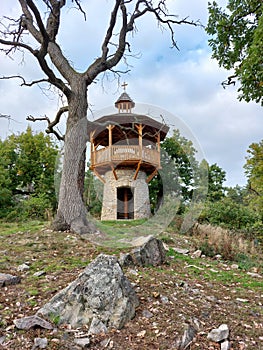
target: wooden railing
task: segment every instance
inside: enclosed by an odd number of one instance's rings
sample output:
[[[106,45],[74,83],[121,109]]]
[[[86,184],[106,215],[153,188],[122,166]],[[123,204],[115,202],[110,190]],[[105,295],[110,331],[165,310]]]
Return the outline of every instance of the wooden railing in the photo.
[[[149,163],[157,167],[159,166],[160,158],[160,154],[158,150],[152,149],[145,147],[141,147],[138,145],[120,145],[118,146],[111,146],[95,151],[91,153],[91,166],[95,166],[102,165],[108,163],[112,163],[130,161],[141,161]]]

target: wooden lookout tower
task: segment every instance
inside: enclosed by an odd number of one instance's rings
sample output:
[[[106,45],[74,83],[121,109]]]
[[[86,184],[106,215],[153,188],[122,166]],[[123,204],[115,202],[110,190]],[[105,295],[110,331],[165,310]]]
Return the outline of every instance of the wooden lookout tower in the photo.
[[[114,114],[103,116],[90,124],[88,128],[89,138],[91,145],[91,163],[90,168],[99,179],[104,183],[101,220],[132,219],[148,218],[150,215],[150,205],[148,184],[157,173],[161,166],[160,161],[160,143],[165,137],[169,129],[167,125],[161,123],[145,115],[136,114],[132,112],[135,104],[126,92],[124,83],[124,91],[115,103],[118,112]]]

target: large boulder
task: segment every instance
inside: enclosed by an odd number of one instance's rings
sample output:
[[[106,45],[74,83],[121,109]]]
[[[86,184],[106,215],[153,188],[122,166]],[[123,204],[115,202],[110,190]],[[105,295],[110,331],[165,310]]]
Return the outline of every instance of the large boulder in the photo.
[[[69,324],[73,327],[78,327],[84,325],[90,325],[100,321],[100,328],[103,329],[101,322],[107,327],[121,329],[135,314],[135,310],[139,303],[136,295],[129,281],[124,274],[118,262],[116,257],[101,254],[85,268],[84,272],[79,275],[78,278],[57,294],[45,305],[38,311],[38,314],[51,319],[55,317],[59,319],[59,323]]]

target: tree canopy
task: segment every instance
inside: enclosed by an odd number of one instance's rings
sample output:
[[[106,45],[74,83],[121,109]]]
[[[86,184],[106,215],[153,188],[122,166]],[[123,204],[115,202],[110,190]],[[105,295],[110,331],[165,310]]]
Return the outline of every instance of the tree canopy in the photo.
[[[19,206],[20,209],[19,203],[23,200],[23,206],[26,207],[28,203],[32,198],[41,198],[40,203],[42,214],[37,214],[44,217],[45,206],[55,210],[56,200],[54,185],[54,178],[55,162],[57,154],[57,148],[54,144],[49,136],[45,135],[41,132],[37,134],[33,134],[29,126],[27,130],[19,135],[12,134],[5,140],[0,142],[0,156],[1,160],[0,169],[0,217],[6,215]],[[21,212],[13,215],[20,216]],[[37,200],[34,199],[35,205]]]
[[[223,86],[235,84],[237,79],[240,83],[238,90],[240,92],[239,99],[248,102],[252,100],[263,105],[263,39],[263,2],[256,0],[229,0],[226,9],[222,9],[215,1],[209,3],[209,20],[206,29],[207,33],[212,36],[208,43],[212,49],[212,57],[218,61],[219,65],[233,72],[223,84]]]

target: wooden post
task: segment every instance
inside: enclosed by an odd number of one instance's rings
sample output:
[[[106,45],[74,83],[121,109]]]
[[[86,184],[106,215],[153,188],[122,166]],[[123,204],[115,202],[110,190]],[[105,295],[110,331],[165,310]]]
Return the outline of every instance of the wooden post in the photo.
[[[95,158],[94,149],[95,151],[94,144],[94,138],[93,138],[95,131],[91,131],[93,132],[90,132],[90,141],[91,145],[90,143],[91,160],[91,169],[94,166],[95,162]]]

